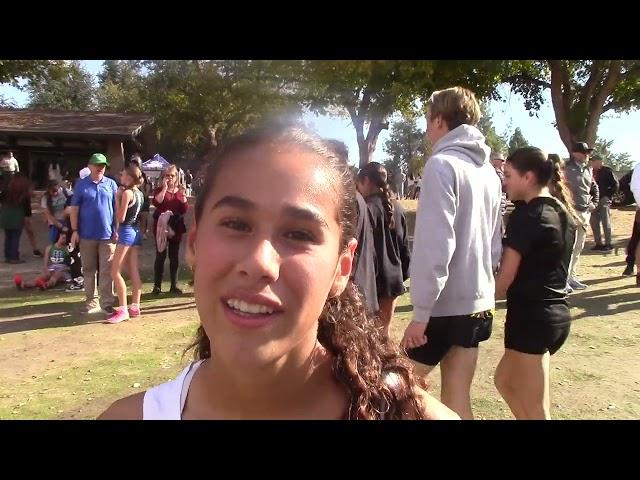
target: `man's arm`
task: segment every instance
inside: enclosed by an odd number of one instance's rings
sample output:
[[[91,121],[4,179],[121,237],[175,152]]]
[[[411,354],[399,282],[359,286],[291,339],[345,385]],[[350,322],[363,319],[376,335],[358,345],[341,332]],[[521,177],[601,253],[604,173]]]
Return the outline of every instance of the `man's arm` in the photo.
[[[451,165],[436,156],[428,160],[425,167],[421,187],[421,195],[416,216],[414,246],[410,268],[411,286],[410,294],[414,308],[412,320],[405,330],[401,344],[404,349],[418,348],[427,342],[425,332],[434,305],[445,286],[449,275],[449,264],[456,248],[456,240],[454,226],[456,215],[455,175]]]
[[[42,196],[41,203],[41,208],[42,208],[46,218],[48,222],[52,225],[58,226],[58,222],[51,213],[48,206],[47,197],[48,193],[46,193]]]
[[[79,225],[79,207],[81,203],[80,191],[79,189],[73,196],[71,201],[70,210],[70,222],[72,233],[71,237],[70,242],[74,247],[78,245],[79,231],[78,233]]]
[[[614,195],[619,191],[619,182],[612,169],[608,169],[608,173],[610,177],[610,179],[611,191],[609,196],[610,198]]]
[[[500,199],[497,205],[495,213],[496,213],[496,219],[493,226],[493,231],[491,247],[492,269],[494,273],[498,269],[502,252],[502,245],[504,213],[506,210],[506,205],[502,205],[504,200],[502,194],[503,188],[500,181]]]
[[[70,218],[71,228],[74,232],[78,231],[79,215],[79,207],[77,206],[73,206],[73,204],[70,208]]]
[[[114,188],[112,192],[112,201],[113,215],[113,219],[112,226],[114,231],[117,231],[118,226],[120,222],[117,209],[118,205],[117,200],[117,194],[119,187],[114,183]],[[124,212],[126,216],[126,208],[127,204],[125,204]]]
[[[590,188],[591,201],[594,209],[598,204],[600,199],[600,197],[599,188],[595,180],[595,178],[592,178],[591,189]]]
[[[427,162],[421,184],[421,196],[416,217],[413,257],[410,268],[411,274],[411,299],[414,306],[413,321],[427,323],[431,315],[431,311],[447,281],[449,272],[449,264],[456,248],[456,239],[454,225],[456,214],[456,197],[454,189],[455,181],[453,167],[436,156]]]
[[[636,204],[640,205],[640,171],[637,166],[633,171],[630,183],[630,189],[634,197]]]

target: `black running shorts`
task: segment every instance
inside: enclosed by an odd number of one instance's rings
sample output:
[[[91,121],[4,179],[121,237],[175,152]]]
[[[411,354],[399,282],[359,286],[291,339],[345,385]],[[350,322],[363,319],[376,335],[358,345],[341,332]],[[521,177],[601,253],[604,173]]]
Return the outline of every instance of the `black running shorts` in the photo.
[[[543,354],[548,351],[551,355],[557,352],[567,339],[570,331],[570,312],[567,303],[563,300],[558,302],[520,302],[512,301],[507,303],[507,317],[505,325],[505,334],[504,343],[505,347],[522,353],[535,354]]]
[[[492,329],[493,314],[490,310],[479,313],[467,315],[440,317],[431,317],[427,325],[425,332],[427,343],[421,347],[407,350],[408,357],[417,362],[431,366],[437,365],[447,353],[452,346],[460,346],[466,348],[477,348],[480,342],[489,339]]]

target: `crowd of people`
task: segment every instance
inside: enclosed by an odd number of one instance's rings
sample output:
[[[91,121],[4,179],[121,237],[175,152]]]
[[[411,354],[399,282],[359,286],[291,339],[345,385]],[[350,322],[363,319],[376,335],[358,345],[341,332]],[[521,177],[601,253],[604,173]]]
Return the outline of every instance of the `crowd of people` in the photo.
[[[618,184],[612,171],[598,159],[588,163],[592,149],[583,142],[576,143],[568,163],[535,147],[520,148],[505,158],[490,150],[477,126],[481,110],[473,92],[458,86],[433,93],[426,105],[427,135],[433,148],[417,186],[411,183],[408,194],[419,198],[412,250],[405,211],[388,182],[385,166],[373,161],[353,175],[348,162],[348,151],[343,142],[321,138],[299,126],[274,122],[246,132],[221,147],[198,188],[192,228],[187,232],[184,218],[188,211],[187,188],[174,164],[164,170],[160,186],[149,191],[137,157],[132,159],[117,183],[104,175],[109,160],[102,154],[93,155],[70,192],[52,181],[42,201],[50,231],[43,274],[30,283],[17,275],[15,286],[47,288],[67,280],[80,283],[70,268],[81,260],[86,314],[104,311],[110,324],[141,315],[139,249],[144,239],[143,215],[154,205],[155,260],[153,294],[161,295],[165,260],[169,256],[170,292],[181,294],[176,280],[182,240],[185,236],[200,324],[193,347],[195,359],[176,379],[114,403],[101,417],[105,419],[276,418],[393,419],[473,419],[470,393],[481,344],[492,335],[496,301],[506,299],[504,353],[495,370],[495,386],[517,419],[550,419],[549,363],[569,336],[571,321],[567,299],[572,290],[588,288],[575,275],[589,224],[594,231],[595,249],[607,253],[612,247],[609,206]],[[7,261],[16,261],[16,234],[31,194],[28,185],[17,174],[3,191],[0,220],[5,231]],[[409,278],[413,314],[398,345],[389,335],[396,304]],[[414,367],[417,362],[427,374],[439,364],[442,376],[440,403],[426,393],[426,377]],[[123,272],[128,274],[133,289],[129,304]],[[79,248],[80,256],[71,263],[71,253]]]
[[[21,274],[14,276],[16,288],[38,287],[43,290],[64,283],[68,292],[85,292],[85,301],[81,314],[106,313],[106,323],[117,323],[140,315],[141,286],[138,257],[138,249],[147,235],[151,196],[155,207],[153,233],[158,240],[155,266],[156,278],[153,294],[160,294],[163,269],[168,248],[170,258],[171,293],[182,294],[177,284],[180,236],[186,231],[184,217],[188,207],[185,185],[177,182],[177,167],[173,164],[164,172],[160,186],[152,192],[140,167],[141,161],[139,154],[132,155],[118,182],[104,174],[109,163],[105,155],[96,152],[89,160],[87,166],[80,171],[72,188],[68,188],[58,180],[50,179],[40,201],[48,226],[47,248],[45,249],[43,274],[31,282],[25,282]],[[0,225],[5,233],[5,261],[12,264],[25,263],[18,252],[22,230],[27,230],[27,220],[31,215],[32,186],[28,179],[17,170],[7,171],[3,172],[2,187],[0,191]],[[132,282],[132,301],[128,305],[123,269]],[[171,221],[163,223],[159,235],[157,229],[161,215],[171,216]]]

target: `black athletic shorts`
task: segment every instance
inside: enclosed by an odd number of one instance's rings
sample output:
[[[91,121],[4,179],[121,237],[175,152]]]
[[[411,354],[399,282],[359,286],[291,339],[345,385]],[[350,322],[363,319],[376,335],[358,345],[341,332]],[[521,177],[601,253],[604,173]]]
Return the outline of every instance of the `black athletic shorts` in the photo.
[[[421,347],[407,350],[408,357],[417,362],[431,366],[437,365],[447,353],[452,346],[460,346],[466,348],[477,348],[480,342],[489,339],[492,329],[493,314],[490,310],[478,313],[466,315],[441,317],[431,317],[427,325],[425,332],[427,343]]]
[[[545,354],[548,350],[551,355],[557,352],[567,339],[570,332],[570,312],[565,300],[550,302],[533,302],[507,301],[507,311],[504,342],[505,347],[522,353],[533,354]]]

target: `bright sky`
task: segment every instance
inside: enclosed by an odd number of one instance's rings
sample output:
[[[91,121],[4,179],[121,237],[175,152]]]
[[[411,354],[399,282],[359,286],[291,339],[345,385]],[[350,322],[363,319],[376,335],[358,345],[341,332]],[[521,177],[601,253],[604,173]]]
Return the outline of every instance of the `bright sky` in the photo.
[[[538,113],[538,117],[531,117],[524,107],[524,103],[520,95],[512,93],[507,87],[500,87],[505,101],[492,101],[490,105],[496,130],[500,133],[507,131],[511,134],[515,128],[519,127],[530,144],[541,148],[549,153],[555,152],[563,156],[569,156],[553,124],[554,118],[549,92],[544,95],[545,102]],[[616,153],[629,152],[636,162],[640,162],[640,137],[637,130],[640,126],[640,110],[625,114],[606,113],[601,119],[598,136],[614,141],[612,151]],[[357,163],[358,153],[355,131],[349,119],[337,117],[318,117],[309,113],[304,120],[314,128],[322,136],[342,140],[349,148],[351,163]],[[26,93],[6,85],[0,85],[0,94],[16,103],[20,107],[25,106],[28,100]],[[374,157],[375,161],[384,161],[385,157],[382,146],[388,137],[388,131],[383,131],[380,135]],[[95,76],[102,68],[102,60],[85,60],[81,62],[87,70]],[[425,129],[425,121],[422,117],[419,122],[420,128]]]

